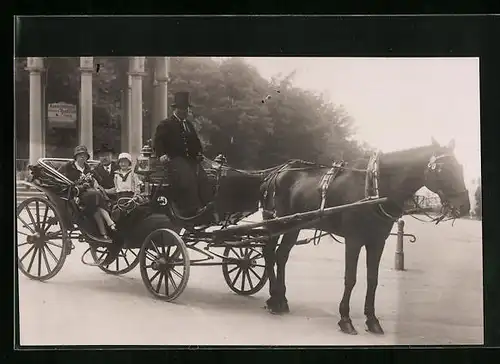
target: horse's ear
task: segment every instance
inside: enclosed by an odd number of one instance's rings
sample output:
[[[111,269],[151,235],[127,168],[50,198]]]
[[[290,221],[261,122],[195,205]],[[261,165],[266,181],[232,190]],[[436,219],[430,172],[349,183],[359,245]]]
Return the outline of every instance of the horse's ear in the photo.
[[[433,146],[440,146],[440,144],[436,141],[434,137],[431,137],[431,142]]]
[[[453,139],[455,138],[451,139],[447,147],[447,149],[450,149],[448,150],[453,151],[455,147],[455,139]]]

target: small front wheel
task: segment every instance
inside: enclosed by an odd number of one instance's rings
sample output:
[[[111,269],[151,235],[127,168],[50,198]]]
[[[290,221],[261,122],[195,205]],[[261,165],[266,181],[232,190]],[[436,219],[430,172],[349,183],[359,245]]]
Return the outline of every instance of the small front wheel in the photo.
[[[240,295],[252,295],[260,291],[266,285],[268,278],[265,271],[263,255],[260,248],[248,248],[226,247],[224,251],[225,260],[222,268],[224,279],[231,290]]]
[[[139,256],[141,276],[144,283],[149,292],[156,298],[169,302],[175,300],[186,288],[190,272],[190,261],[187,248],[181,237],[174,231],[166,228],[162,228],[154,231],[147,236],[142,245]]]
[[[98,266],[100,269],[108,274],[115,275],[122,275],[127,273],[131,271],[138,265],[139,261],[139,254],[132,249],[122,248],[118,253],[116,258],[108,265],[104,265],[104,263],[99,264]],[[109,247],[105,246],[91,246],[91,252],[94,262],[102,262],[109,253]]]

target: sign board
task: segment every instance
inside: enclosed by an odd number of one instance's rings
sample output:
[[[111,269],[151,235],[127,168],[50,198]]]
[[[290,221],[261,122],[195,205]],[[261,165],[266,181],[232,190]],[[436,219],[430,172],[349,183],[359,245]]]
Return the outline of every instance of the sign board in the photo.
[[[50,103],[47,108],[49,125],[52,127],[65,128],[76,128],[77,112],[77,105],[61,102],[57,103]]]

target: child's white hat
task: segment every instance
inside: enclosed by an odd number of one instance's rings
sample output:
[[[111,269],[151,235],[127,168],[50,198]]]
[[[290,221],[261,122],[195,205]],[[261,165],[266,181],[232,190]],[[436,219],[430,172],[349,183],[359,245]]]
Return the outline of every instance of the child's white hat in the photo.
[[[130,163],[131,165],[132,163],[132,158],[130,154],[128,153],[120,153],[118,157],[118,161],[120,161],[122,159],[127,159]]]

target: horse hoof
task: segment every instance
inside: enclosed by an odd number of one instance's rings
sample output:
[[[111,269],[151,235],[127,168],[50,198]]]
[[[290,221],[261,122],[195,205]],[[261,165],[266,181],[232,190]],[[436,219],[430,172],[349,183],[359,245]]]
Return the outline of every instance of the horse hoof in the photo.
[[[366,322],[366,331],[377,335],[384,335],[384,331],[381,326],[378,320],[379,319],[373,318],[371,319],[367,319]]]
[[[339,326],[341,331],[346,334],[352,335],[356,335],[358,334],[356,330],[352,324],[352,321],[349,319],[341,319],[338,323]]]

